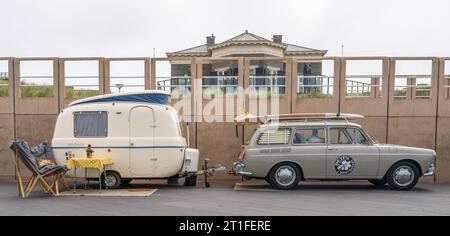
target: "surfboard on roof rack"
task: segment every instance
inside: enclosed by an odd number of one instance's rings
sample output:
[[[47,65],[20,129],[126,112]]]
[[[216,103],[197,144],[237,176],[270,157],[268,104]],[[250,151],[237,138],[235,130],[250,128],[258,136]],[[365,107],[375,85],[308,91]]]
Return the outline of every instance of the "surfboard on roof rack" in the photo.
[[[246,114],[236,117],[234,121],[236,126],[237,125],[265,124],[275,121],[281,122],[282,121],[296,121],[319,120],[345,120],[347,121],[352,120],[363,119],[365,116],[355,114],[343,113],[297,113],[295,114],[283,114],[263,116],[255,116],[251,114]]]

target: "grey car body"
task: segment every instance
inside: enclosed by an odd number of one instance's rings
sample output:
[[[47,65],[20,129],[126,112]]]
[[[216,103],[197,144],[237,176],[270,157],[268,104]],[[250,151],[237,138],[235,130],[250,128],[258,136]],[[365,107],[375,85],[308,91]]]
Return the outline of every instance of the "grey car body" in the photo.
[[[434,150],[393,145],[380,144],[369,136],[360,125],[346,121],[337,120],[335,121],[287,122],[260,125],[253,136],[241,154],[238,162],[233,165],[233,173],[248,178],[258,178],[265,179],[270,183],[270,176],[275,167],[281,163],[287,163],[299,170],[300,180],[369,180],[375,183],[387,183],[386,174],[398,163],[409,163],[417,168],[418,176],[411,177],[430,176],[434,175],[434,162],[436,158],[436,154]],[[398,174],[407,174],[408,168],[396,170]],[[314,135],[315,142],[310,142],[311,138],[307,135]]]

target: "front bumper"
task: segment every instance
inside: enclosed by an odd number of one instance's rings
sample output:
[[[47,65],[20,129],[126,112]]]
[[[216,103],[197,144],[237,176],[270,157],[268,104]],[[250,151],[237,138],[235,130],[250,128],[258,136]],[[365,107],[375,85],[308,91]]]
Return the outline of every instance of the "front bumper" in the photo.
[[[433,163],[423,175],[424,176],[426,177],[435,176],[435,167]]]
[[[233,168],[232,166],[231,174],[239,176],[249,177],[253,175],[253,173],[246,171],[245,170],[245,164],[244,164],[240,162],[237,162],[233,163]]]

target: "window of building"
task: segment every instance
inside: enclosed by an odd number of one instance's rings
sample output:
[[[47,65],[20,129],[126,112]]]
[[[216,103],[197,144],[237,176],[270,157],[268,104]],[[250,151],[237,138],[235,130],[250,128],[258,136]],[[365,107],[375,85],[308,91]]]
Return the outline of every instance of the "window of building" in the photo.
[[[237,93],[239,82],[238,84],[239,72],[238,65],[238,61],[213,61],[205,63],[202,67],[203,75],[202,79],[203,93],[203,98],[208,99],[216,98],[221,97],[234,97]]]
[[[307,128],[305,129],[297,129],[294,135],[293,142],[293,144],[298,145],[316,145],[325,144],[325,137],[326,137],[324,128]]]
[[[91,111],[84,112],[74,112],[74,136],[78,138],[93,138],[108,137],[108,116],[107,112]]]
[[[269,130],[262,133],[258,140],[258,144],[261,145],[279,145],[288,144],[290,139],[291,133],[291,129],[278,129],[276,130]]]
[[[330,144],[352,144],[352,142],[350,138],[347,135],[345,131],[345,128],[330,128]]]
[[[259,95],[270,97],[275,96],[279,96],[285,94],[286,90],[286,64],[282,61],[260,60],[262,61],[251,61],[250,64],[249,86],[251,90],[252,96],[261,96]]]

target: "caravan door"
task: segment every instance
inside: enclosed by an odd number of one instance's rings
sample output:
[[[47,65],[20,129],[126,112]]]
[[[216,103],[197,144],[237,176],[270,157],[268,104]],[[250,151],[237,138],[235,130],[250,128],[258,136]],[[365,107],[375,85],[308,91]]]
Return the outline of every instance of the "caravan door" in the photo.
[[[130,129],[130,149],[130,171],[134,177],[154,177],[157,167],[157,159],[155,156],[155,150],[154,146],[155,142],[155,112],[151,107],[145,106],[136,106],[130,110],[129,123]]]

